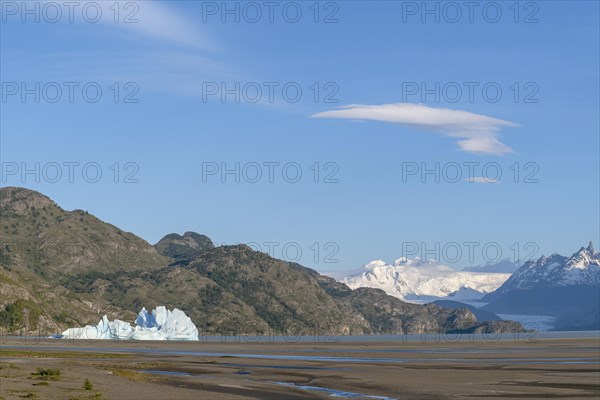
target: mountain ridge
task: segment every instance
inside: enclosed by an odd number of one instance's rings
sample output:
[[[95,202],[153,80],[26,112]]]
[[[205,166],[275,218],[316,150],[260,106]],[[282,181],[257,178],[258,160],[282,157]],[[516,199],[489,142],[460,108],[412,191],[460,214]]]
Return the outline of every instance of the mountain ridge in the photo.
[[[111,319],[132,320],[141,307],[154,308],[159,305],[182,309],[205,334],[346,334],[417,333],[465,330],[475,331],[522,330],[522,325],[506,321],[502,324],[481,322],[467,309],[454,310],[432,305],[423,306],[405,303],[378,290],[364,289],[355,291],[306,267],[276,259],[243,245],[215,247],[207,236],[191,232],[166,235],[155,247],[135,235],[104,222],[83,210],[65,211],[43,194],[23,188],[0,188],[0,236],[3,240],[0,261],[0,328],[5,332],[33,333],[42,330],[60,332],[70,327],[96,323],[100,314],[107,314]],[[15,251],[14,242],[35,240],[37,248],[46,250],[53,245],[71,244],[70,256],[52,259]]]
[[[600,329],[600,323],[598,319],[598,304],[600,304],[600,252],[595,251],[591,242],[587,247],[582,247],[568,258],[557,253],[527,262],[520,268],[501,286],[495,291],[486,295],[482,300],[489,303],[482,308],[488,311],[505,314],[546,315],[556,317],[555,329],[560,330],[568,329],[595,330]]]
[[[594,250],[592,242],[590,242],[587,248],[583,247],[569,257],[554,253],[548,257],[542,256],[536,260],[532,260],[525,263],[500,287],[492,294],[486,296],[487,300],[499,294],[514,290],[530,289],[539,286],[551,287],[556,286],[572,286],[576,285],[589,286],[600,286],[600,253]]]

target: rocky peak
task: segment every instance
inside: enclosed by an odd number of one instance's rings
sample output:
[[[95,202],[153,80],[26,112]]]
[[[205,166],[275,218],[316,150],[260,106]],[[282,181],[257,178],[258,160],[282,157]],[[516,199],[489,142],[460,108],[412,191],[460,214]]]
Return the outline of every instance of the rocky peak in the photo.
[[[3,188],[0,188],[0,210],[7,212],[12,212],[20,215],[24,215],[33,209],[42,208],[46,206],[59,207],[50,198],[36,191],[17,187],[7,187]]]
[[[586,249],[589,253],[593,255],[595,252],[592,241],[590,241],[588,247]]]
[[[194,232],[188,231],[181,235],[172,233],[165,236],[154,246],[160,254],[178,260],[190,260],[202,252],[213,249],[215,246],[209,237]]]

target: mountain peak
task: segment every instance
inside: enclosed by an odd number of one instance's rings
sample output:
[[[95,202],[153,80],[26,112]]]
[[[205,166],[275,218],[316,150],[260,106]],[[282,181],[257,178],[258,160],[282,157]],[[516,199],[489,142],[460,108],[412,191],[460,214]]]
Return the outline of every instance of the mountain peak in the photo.
[[[0,209],[14,212],[20,215],[24,213],[30,208],[41,208],[45,206],[57,206],[55,202],[48,197],[36,191],[18,187],[5,187],[0,189]]]
[[[188,231],[183,234],[183,236],[176,233],[169,234],[163,237],[155,246],[159,253],[163,255],[177,260],[190,259],[204,251],[210,250],[214,248],[214,244],[209,237],[192,231]]]
[[[588,247],[586,249],[589,253],[594,254],[595,251],[593,245],[592,241],[590,241]]]
[[[405,266],[416,267],[424,266],[442,265],[433,259],[421,259],[420,257],[416,257],[411,259],[406,257],[401,257],[396,259],[393,265],[396,266]]]
[[[386,262],[380,259],[376,259],[378,260],[374,260],[368,263],[363,266],[363,269],[368,270],[373,270],[374,268],[386,266]]]

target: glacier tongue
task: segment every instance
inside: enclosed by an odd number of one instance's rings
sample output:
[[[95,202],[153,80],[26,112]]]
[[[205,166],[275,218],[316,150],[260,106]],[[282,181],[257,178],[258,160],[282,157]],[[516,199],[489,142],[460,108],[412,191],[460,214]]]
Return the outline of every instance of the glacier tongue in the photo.
[[[119,320],[109,321],[106,315],[102,317],[99,323],[95,326],[86,326],[82,328],[72,328],[68,329],[62,333],[62,338],[67,339],[85,339],[142,340],[198,340],[198,329],[187,315],[182,311],[178,309],[168,310],[163,306],[159,306],[150,313],[143,307],[135,321],[136,326],[132,327],[129,323]]]

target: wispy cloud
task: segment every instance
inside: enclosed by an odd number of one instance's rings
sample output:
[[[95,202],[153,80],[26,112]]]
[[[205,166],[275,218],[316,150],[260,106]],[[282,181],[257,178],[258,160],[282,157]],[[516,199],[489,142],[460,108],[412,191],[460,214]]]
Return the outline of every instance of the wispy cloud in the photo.
[[[28,61],[22,69],[6,74],[14,80],[25,80],[29,76],[35,76],[37,80],[67,82],[72,81],[105,83],[107,87],[116,81],[122,84],[132,82],[140,88],[139,97],[155,94],[171,94],[171,95],[202,98],[203,82],[209,81],[236,80],[240,73],[228,64],[203,55],[201,52],[183,50],[162,50],[156,51],[147,50],[141,51],[98,51],[43,54],[28,57]]]
[[[140,89],[140,96],[154,93],[193,96],[202,96],[202,82],[229,79],[239,76],[239,71],[223,59],[224,49],[210,36],[206,27],[193,18],[183,3],[171,3],[164,1],[139,1],[118,0],[105,2],[83,2],[77,6],[80,11],[87,4],[94,3],[94,7],[101,7],[98,26],[75,16],[75,26],[69,26],[74,36],[78,34],[83,38],[103,39],[100,45],[89,46],[83,41],[74,41],[63,52],[49,51],[34,51],[2,56],[14,58],[13,64],[20,67],[8,72],[12,79],[28,80],[33,76],[37,80],[95,82],[134,82]],[[69,19],[63,18],[66,25]]]
[[[519,125],[508,121],[465,111],[440,108],[433,108],[422,104],[404,103],[392,103],[394,104],[371,105],[350,105],[334,110],[317,113],[311,116],[315,118],[325,118],[380,121],[408,125],[441,133],[449,137],[458,138],[457,144],[461,150],[478,154],[502,155],[514,152],[510,147],[499,141],[498,137],[502,127],[515,127]]]
[[[486,177],[470,177],[465,179],[465,181],[472,183],[489,184],[494,184],[499,183],[499,181],[495,179]]]
[[[142,35],[152,38],[190,47],[209,49],[215,46],[209,38],[207,34],[198,28],[198,21],[191,20],[185,15],[164,3],[156,1],[143,1],[134,3],[139,9],[133,17],[139,21],[135,23],[121,23],[116,25],[127,28]],[[121,0],[119,3],[124,7],[133,2]]]
[[[199,29],[199,23],[174,7],[170,5],[168,1],[142,1],[120,0],[101,2],[88,0],[81,2],[73,3],[74,9],[83,14],[84,7],[93,6],[89,12],[92,20],[97,20],[106,25],[117,28],[121,28],[142,38],[158,40],[172,45],[176,44],[189,47],[203,49],[214,49],[216,46],[203,29]],[[90,26],[90,21],[75,14],[78,17],[62,18],[65,23],[71,18],[76,22]],[[43,3],[57,3],[53,0],[42,0]]]

